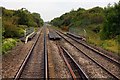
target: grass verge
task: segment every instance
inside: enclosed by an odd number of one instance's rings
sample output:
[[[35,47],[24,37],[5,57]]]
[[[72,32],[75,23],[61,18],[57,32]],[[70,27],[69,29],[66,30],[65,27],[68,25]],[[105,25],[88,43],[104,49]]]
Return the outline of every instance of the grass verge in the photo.
[[[118,55],[119,55],[118,46],[118,41],[119,40],[115,39],[101,40],[100,38],[100,34],[98,33],[93,32],[91,26],[88,26],[84,28],[77,28],[73,31],[75,31],[80,35],[82,35],[86,37],[88,43],[92,44],[96,46],[98,46],[106,50],[116,53]],[[96,25],[92,25],[93,27]],[[85,30],[85,31],[84,32],[84,30]]]

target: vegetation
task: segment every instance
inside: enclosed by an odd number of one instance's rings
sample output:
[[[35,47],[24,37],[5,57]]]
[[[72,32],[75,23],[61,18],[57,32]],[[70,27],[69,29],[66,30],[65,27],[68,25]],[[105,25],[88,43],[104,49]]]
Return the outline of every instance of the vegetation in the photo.
[[[3,48],[2,51],[3,54],[14,46],[15,46],[16,40],[17,39],[18,39],[24,35],[24,32],[25,28],[32,27],[39,27],[43,25],[43,20],[41,18],[40,14],[36,13],[32,13],[28,11],[28,10],[24,8],[17,10],[9,10],[2,7],[1,6],[2,10],[2,45],[3,43],[2,48]]]
[[[68,27],[68,31],[70,27],[85,27],[91,24],[99,24],[103,23],[104,19],[104,17],[103,12],[104,12],[102,8],[98,7],[93,8],[88,10],[82,9],[84,8],[79,8],[77,11],[73,10],[71,12],[63,14],[63,15],[59,17],[52,20],[51,23],[52,24],[55,26],[62,27],[60,28]]]
[[[99,7],[95,7],[91,9],[86,10],[82,8],[80,8],[77,10],[72,10],[69,12],[64,14],[59,17],[53,19],[50,23],[55,26],[56,26],[61,29],[65,31],[69,31],[74,33],[77,34],[85,36],[87,38],[87,42],[91,43],[95,45],[100,46],[105,49],[108,50],[118,53],[119,53],[119,51],[118,47],[120,43],[120,19],[119,21],[120,15],[120,1],[117,3],[116,3],[112,6],[109,5],[103,9],[104,8]]]
[[[2,46],[1,48],[2,44],[2,11],[0,7],[0,57],[2,52]]]
[[[3,17],[3,23],[2,21],[3,25],[3,35],[1,36],[4,36],[6,38],[10,38],[23,36],[24,30],[26,27],[26,26],[29,27],[39,27],[43,25],[43,21],[40,16],[40,14],[36,13],[30,13],[27,9],[23,8],[19,10],[8,10],[4,8],[2,8],[2,12],[3,16],[2,19]]]
[[[5,38],[2,44],[2,51],[5,55],[6,52],[14,47],[18,41],[18,39],[7,38],[6,40]]]
[[[120,19],[119,21],[120,17],[120,0],[119,3],[114,5],[115,6],[110,6],[109,4],[107,8],[105,8],[105,18],[104,25],[102,31],[102,36],[100,36],[104,39],[108,39],[115,38],[119,35],[120,35]]]

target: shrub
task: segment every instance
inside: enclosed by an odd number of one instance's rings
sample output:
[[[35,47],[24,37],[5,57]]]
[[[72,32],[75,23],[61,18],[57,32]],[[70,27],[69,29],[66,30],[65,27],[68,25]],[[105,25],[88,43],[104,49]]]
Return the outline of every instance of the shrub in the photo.
[[[15,25],[13,25],[10,21],[6,21],[8,22],[3,23],[3,27],[5,31],[4,32],[3,36],[6,38],[10,38],[17,37],[18,38],[24,35],[24,30],[22,28],[18,27]]]
[[[9,50],[11,49],[16,45],[17,41],[16,39],[8,38],[9,39],[4,39],[2,43],[2,54],[4,54]]]

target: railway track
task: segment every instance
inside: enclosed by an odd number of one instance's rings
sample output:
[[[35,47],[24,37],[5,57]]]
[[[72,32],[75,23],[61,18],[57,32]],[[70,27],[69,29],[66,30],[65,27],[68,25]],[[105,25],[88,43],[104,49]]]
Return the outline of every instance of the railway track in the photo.
[[[82,45],[91,50],[97,53],[101,56],[106,58],[116,64],[120,66],[120,62],[111,57],[110,57],[102,52],[90,46],[82,41],[77,39],[73,36],[72,36],[65,34],[63,34],[70,38]],[[62,32],[61,31],[61,33],[62,33]]]
[[[101,56],[103,55],[99,55],[94,52],[94,54],[90,55],[90,54],[85,52],[85,49],[83,50],[82,51],[80,47],[79,46],[78,42],[74,41],[76,40],[73,40],[70,38],[64,35],[62,35],[64,34],[57,31],[57,32],[64,40],[65,38],[65,42],[66,41],[76,48],[76,49],[82,53],[91,60],[99,66],[114,78],[116,79],[120,79],[119,74],[119,64],[113,61],[111,60],[113,59],[108,58],[110,59],[103,57]],[[103,62],[101,61],[104,60],[104,63],[107,63],[105,64],[101,63]],[[107,65],[108,63],[108,66],[105,65]]]
[[[47,60],[47,54],[46,39],[46,32],[44,27],[38,34],[38,37],[37,37],[35,42],[31,48],[27,55],[23,61],[23,63],[21,65],[14,78],[14,80],[25,79],[31,78],[34,79],[42,79],[40,78],[46,79],[48,78],[48,74],[47,70],[48,72],[47,68],[48,69],[47,65],[48,67],[47,63],[48,65]],[[44,34],[42,33],[44,30]]]
[[[48,59],[47,46],[46,31],[46,27],[44,27],[39,33],[35,42],[28,53],[26,57],[21,65],[14,78],[14,80],[16,80],[28,78],[41,79],[39,78],[47,79],[49,78],[48,71]],[[73,38],[69,36],[63,34],[63,33],[57,31],[55,32],[71,45],[88,58],[97,65],[108,74],[113,78],[117,80],[117,79],[119,80],[120,78],[119,74],[119,70],[116,69],[119,69],[119,62],[116,62],[116,60],[110,58],[110,57],[103,55],[105,54],[101,55],[99,53],[94,51],[94,49],[88,49],[91,47],[87,47],[81,43],[81,44]],[[73,79],[76,80],[78,78],[82,79],[83,80],[88,80],[89,78],[82,68],[80,66],[76,60],[71,55],[67,49],[66,49],[61,45],[57,42],[57,44],[60,54],[64,60],[71,74]],[[97,53],[99,54],[96,54]]]
[[[45,79],[47,80],[48,78],[48,58],[47,45],[46,32],[46,27],[44,27],[44,60],[45,72],[44,70],[45,75]]]
[[[60,46],[58,42],[57,43],[57,44],[59,51],[65,62],[70,72],[73,79],[73,80],[80,79],[85,80],[89,80],[88,76],[87,75],[82,69],[80,66],[79,64],[78,66],[78,64],[70,54],[64,47]]]
[[[54,33],[57,33],[49,28],[49,30],[50,32],[49,33],[52,33],[48,35],[53,37],[55,42],[56,42],[56,45],[57,45],[59,52],[62,58],[62,57],[66,65],[68,68],[73,80],[76,80],[76,79],[88,80],[89,78],[88,78],[87,74],[82,70],[82,68],[80,67],[80,65],[78,65],[78,63],[74,60],[74,58],[70,55],[70,53],[63,47],[59,43],[59,41],[57,41],[57,40],[60,40],[60,39],[55,39],[56,38],[58,37],[58,34],[56,35]],[[51,41],[52,39],[50,37],[49,38]],[[55,40],[56,40],[56,41]]]

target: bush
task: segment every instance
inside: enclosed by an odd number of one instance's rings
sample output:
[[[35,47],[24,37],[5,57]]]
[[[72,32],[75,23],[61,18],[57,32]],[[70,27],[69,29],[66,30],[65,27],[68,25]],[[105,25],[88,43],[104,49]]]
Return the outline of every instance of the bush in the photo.
[[[10,10],[3,8],[2,9],[3,14],[2,19],[2,24],[3,28],[2,37],[5,38],[19,38],[24,35],[24,29],[30,27],[39,27],[43,24],[43,20],[41,18],[40,14],[36,13],[33,14],[27,10],[28,9],[23,8],[19,10]]]
[[[4,31],[3,36],[6,38],[10,38],[17,37],[18,38],[24,35],[24,29],[21,28],[16,26],[17,25],[14,25],[9,21],[5,22],[3,24]]]
[[[103,28],[102,33],[103,36],[100,36],[106,39],[110,39],[114,38],[118,35],[120,35],[120,23],[119,25],[120,21],[119,18],[120,20],[120,0],[119,3],[118,3],[113,6],[109,6],[106,8],[105,9],[105,20]]]
[[[2,43],[2,54],[8,53],[7,52],[7,51],[13,48],[16,44],[18,40],[10,38],[6,39],[4,39]]]

